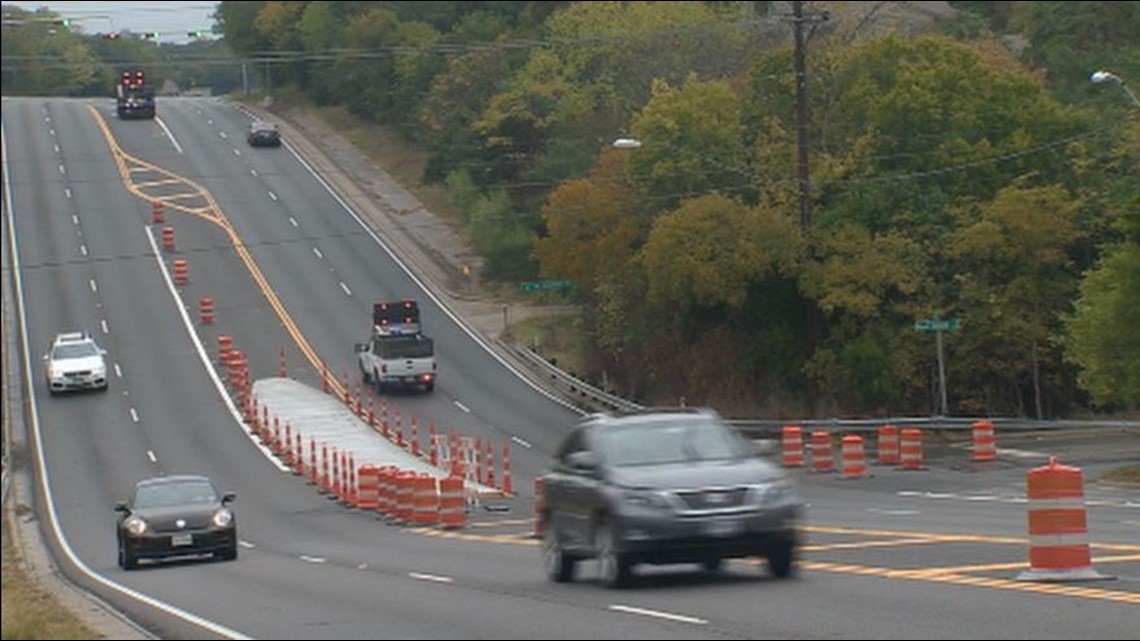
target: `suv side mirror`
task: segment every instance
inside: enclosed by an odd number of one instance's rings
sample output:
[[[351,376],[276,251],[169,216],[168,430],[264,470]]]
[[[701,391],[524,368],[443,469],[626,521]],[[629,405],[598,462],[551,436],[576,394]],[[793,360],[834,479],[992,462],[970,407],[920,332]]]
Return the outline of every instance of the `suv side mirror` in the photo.
[[[233,502],[236,498],[236,494],[233,492],[227,492],[222,496],[221,503],[224,505]]]
[[[126,502],[119,502],[115,504],[114,509],[117,512],[128,513],[129,511],[128,507]]]
[[[570,468],[576,472],[591,475],[596,475],[600,466],[600,461],[598,457],[594,452],[586,450],[570,453],[566,460]]]

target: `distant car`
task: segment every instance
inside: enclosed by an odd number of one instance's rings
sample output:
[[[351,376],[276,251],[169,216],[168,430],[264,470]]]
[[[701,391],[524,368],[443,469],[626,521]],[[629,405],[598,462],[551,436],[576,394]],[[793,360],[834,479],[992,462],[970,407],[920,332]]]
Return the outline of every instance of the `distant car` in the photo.
[[[236,498],[234,493],[219,494],[208,477],[197,475],[175,475],[150,478],[138,482],[129,501],[117,504],[115,508],[120,514],[117,525],[118,564],[126,570],[137,569],[140,559],[156,560],[212,554],[216,559],[235,560],[238,554],[235,515],[229,505]]]
[[[106,350],[100,347],[89,334],[82,332],[59,333],[54,337],[49,352],[44,355],[46,380],[49,392],[53,395],[64,391],[84,389],[107,390],[109,383],[107,375]]]
[[[701,563],[709,572],[719,569],[725,559],[752,556],[767,558],[769,572],[781,578],[793,575],[797,545],[797,523],[803,509],[789,481],[778,468],[757,456],[749,442],[712,410],[675,408],[621,415],[590,415],[568,434],[556,452],[551,470],[543,475],[545,529],[542,553],[545,572],[553,582],[572,581],[577,561],[596,557],[600,581],[611,588],[628,584],[635,564]]]
[[[251,123],[249,131],[247,135],[247,143],[252,147],[265,146],[275,147],[281,145],[281,136],[276,124],[263,121],[255,121]]]

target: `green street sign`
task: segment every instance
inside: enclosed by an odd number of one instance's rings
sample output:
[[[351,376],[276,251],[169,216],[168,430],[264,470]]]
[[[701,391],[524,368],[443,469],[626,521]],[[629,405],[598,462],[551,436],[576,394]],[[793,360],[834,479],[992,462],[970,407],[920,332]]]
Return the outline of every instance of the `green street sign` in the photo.
[[[521,288],[525,291],[558,290],[564,290],[569,289],[572,285],[571,281],[560,279],[548,279],[546,280],[525,282],[521,283]]]
[[[932,319],[930,320],[922,320],[914,322],[914,329],[917,331],[948,331],[955,330],[960,328],[960,319]]]

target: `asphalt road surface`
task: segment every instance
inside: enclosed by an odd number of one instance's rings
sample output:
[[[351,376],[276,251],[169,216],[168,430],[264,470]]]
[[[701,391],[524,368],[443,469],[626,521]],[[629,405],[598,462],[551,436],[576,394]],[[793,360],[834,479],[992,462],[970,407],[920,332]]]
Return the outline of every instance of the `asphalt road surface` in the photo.
[[[750,638],[1134,638],[1140,603],[1140,491],[1092,483],[1101,469],[1139,457],[1140,439],[1134,431],[1102,433],[1071,440],[1042,437],[1007,445],[999,433],[999,461],[976,465],[965,448],[949,446],[932,453],[923,472],[873,467],[871,477],[857,480],[794,471],[808,506],[802,571],[795,581],[771,580],[760,563],[735,562],[713,575],[688,566],[645,568],[630,590],[611,591],[594,584],[592,563],[584,563],[574,584],[552,584],[544,578],[532,533],[530,483],[578,414],[525,382],[378,240],[360,213],[349,211],[292,147],[250,150],[243,139],[250,118],[232,105],[209,99],[163,99],[157,121],[118,122],[108,100],[4,99],[4,235],[11,248],[3,285],[20,305],[4,312],[15,327],[21,410],[13,415],[29,470],[35,468],[34,511],[67,577],[163,638],[620,638],[643,639]],[[453,532],[395,527],[321,497],[269,459],[243,427],[213,360],[219,335],[227,335],[247,354],[254,377],[277,376],[283,349],[291,378],[320,387],[320,362],[356,384],[352,344],[367,337],[373,300],[419,299],[425,330],[435,338],[441,376],[433,395],[393,395],[405,415],[498,443],[511,442],[517,498],[498,503],[506,512],[479,511],[468,528]],[[127,573],[117,567],[112,506],[141,477],[181,472],[207,473],[224,490],[236,491],[241,554],[236,562],[178,563]],[[1027,567],[1025,473],[1052,455],[1086,470],[1089,535],[1095,568],[1114,580],[1051,584],[1016,580]],[[54,332],[87,329],[109,350],[113,369],[109,392],[48,398],[40,359]],[[167,197],[166,225],[152,225],[151,203],[140,195]],[[196,306],[203,295],[215,300],[217,321],[200,325]],[[171,263],[187,260],[189,284],[172,285]],[[177,249],[165,252],[160,229],[174,228]]]

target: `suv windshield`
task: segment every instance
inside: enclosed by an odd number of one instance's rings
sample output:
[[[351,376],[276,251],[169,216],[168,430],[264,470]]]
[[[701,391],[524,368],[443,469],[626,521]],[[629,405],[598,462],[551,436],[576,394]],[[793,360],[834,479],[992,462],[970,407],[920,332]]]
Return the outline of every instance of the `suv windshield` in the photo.
[[[659,421],[611,426],[599,430],[596,436],[598,452],[608,464],[615,466],[652,465],[733,459],[748,456],[747,446],[730,428],[710,419],[694,417],[682,420]]]

